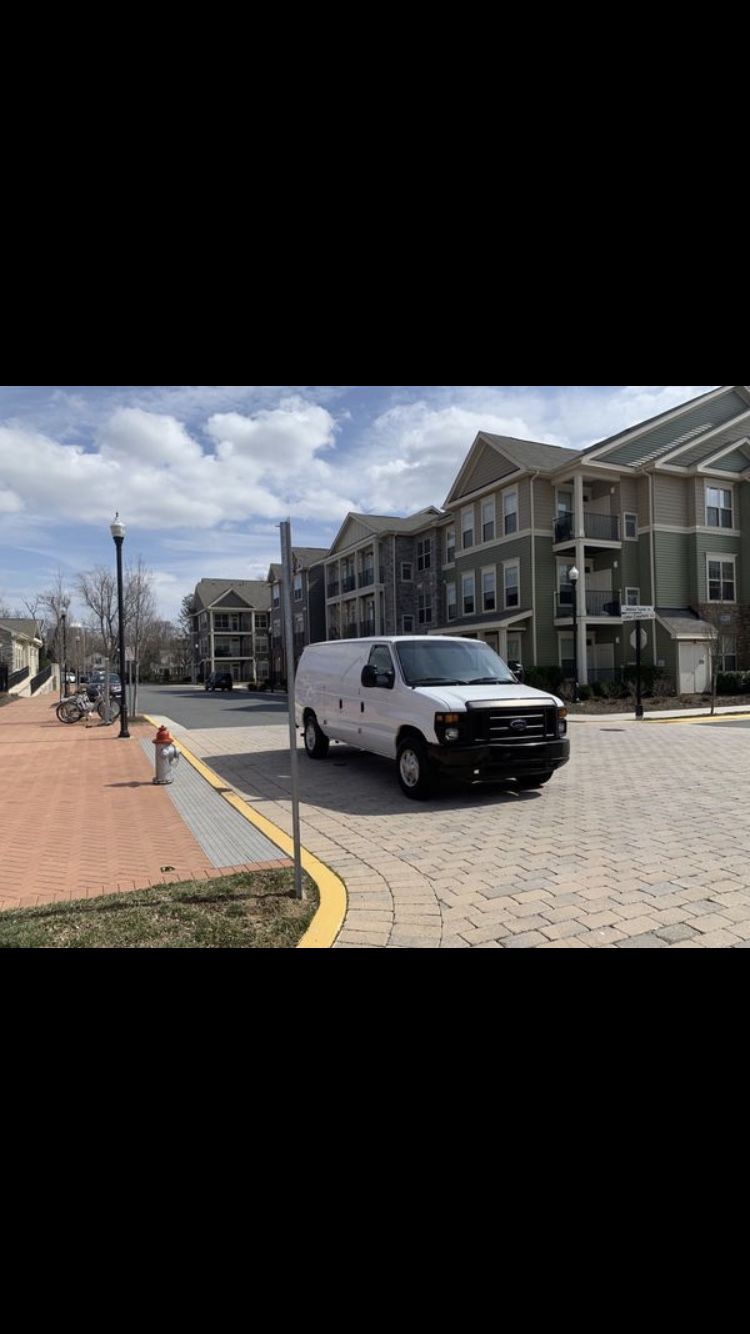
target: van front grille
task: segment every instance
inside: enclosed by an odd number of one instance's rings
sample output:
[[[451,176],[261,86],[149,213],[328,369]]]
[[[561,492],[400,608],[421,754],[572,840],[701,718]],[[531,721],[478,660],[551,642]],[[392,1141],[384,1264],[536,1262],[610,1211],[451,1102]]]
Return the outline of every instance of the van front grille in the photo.
[[[532,709],[471,709],[473,740],[498,745],[520,745],[556,738],[557,708],[542,708]]]

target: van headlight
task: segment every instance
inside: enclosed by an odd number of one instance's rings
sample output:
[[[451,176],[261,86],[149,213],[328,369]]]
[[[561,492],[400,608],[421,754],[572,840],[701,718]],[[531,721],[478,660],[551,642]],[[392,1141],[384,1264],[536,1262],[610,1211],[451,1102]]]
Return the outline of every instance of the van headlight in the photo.
[[[567,733],[567,725],[566,721],[567,715],[567,709],[564,707],[558,707],[558,737],[565,737]]]
[[[460,740],[462,735],[461,724],[462,715],[454,713],[435,713],[435,731],[440,743],[454,743]]]

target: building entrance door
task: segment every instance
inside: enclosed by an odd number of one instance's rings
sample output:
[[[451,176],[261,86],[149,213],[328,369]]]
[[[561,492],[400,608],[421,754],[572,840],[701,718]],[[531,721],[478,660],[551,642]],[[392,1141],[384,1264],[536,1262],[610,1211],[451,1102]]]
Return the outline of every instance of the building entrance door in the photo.
[[[707,643],[697,642],[686,642],[679,645],[679,688],[681,694],[695,694],[702,693],[709,688],[709,649]]]

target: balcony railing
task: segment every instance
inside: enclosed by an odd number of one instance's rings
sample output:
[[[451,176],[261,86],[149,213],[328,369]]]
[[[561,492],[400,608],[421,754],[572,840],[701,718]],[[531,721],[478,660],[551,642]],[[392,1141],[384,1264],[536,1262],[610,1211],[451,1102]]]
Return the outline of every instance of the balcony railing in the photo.
[[[373,620],[360,623],[359,630],[359,636],[365,638],[375,637],[376,632],[374,618]]]
[[[338,595],[340,586],[338,581],[331,581],[327,586],[327,595],[329,598],[334,597]]]
[[[342,581],[342,591],[344,594],[356,589],[356,576],[352,574],[352,575],[344,577]]]
[[[584,511],[584,533],[585,537],[595,541],[619,541],[619,517]],[[569,512],[559,515],[555,525],[555,544],[574,540],[576,534],[573,514]]]
[[[365,587],[374,584],[375,579],[374,570],[370,569],[361,571],[359,575],[359,587]]]
[[[607,590],[603,591],[587,590],[586,595],[586,617],[604,617],[609,616],[619,618],[621,614],[621,596],[619,591]],[[560,589],[556,597],[555,614],[558,619],[573,618],[573,590],[572,585]]]
[[[358,637],[358,627],[356,623],[344,625],[343,632],[343,638],[351,638]]]

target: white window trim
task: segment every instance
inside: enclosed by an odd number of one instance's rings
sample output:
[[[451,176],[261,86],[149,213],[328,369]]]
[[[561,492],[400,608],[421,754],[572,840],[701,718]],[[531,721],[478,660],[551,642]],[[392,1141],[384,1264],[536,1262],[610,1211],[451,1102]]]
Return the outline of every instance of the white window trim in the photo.
[[[461,596],[462,616],[477,614],[476,576],[476,571],[471,571],[462,573],[461,580]],[[474,605],[474,610],[470,612],[465,611],[465,606],[466,594],[464,588],[464,581],[470,579],[472,583],[472,590],[471,595]]]
[[[638,516],[636,512],[623,512],[622,521],[623,541],[638,541],[639,531]],[[629,537],[627,533],[627,521],[630,517],[635,520],[635,537]]]
[[[413,582],[414,574],[414,566],[415,562],[411,561],[401,562],[401,582]],[[411,574],[408,576],[404,574],[405,567],[411,568]]]
[[[482,605],[481,609],[482,613],[489,611],[497,611],[497,573],[496,566],[483,567],[480,572],[480,579],[481,599]],[[485,591],[484,584],[484,575],[492,575],[492,589],[494,596],[494,607],[486,608],[484,604]]]
[[[737,605],[737,555],[730,553],[713,553],[707,552],[705,556],[705,574],[706,582],[705,587],[707,604],[733,606]],[[726,563],[731,563],[733,567],[734,597],[730,602],[722,598],[713,600],[710,597],[709,565],[710,561]],[[721,580],[723,584],[723,575]]]
[[[722,532],[726,534],[735,531],[736,504],[734,488],[734,484],[723,482],[718,485],[710,479],[706,479],[704,497],[704,515],[706,525],[712,533]],[[728,491],[730,496],[732,522],[729,528],[715,527],[709,524],[708,517],[709,502],[708,497],[709,490]],[[721,507],[719,507],[719,515],[721,516]]]
[[[503,601],[505,610],[513,610],[520,609],[521,605],[521,582],[520,559],[516,558],[502,563],[503,571]],[[518,602],[513,606],[508,606],[507,595],[508,592],[506,580],[506,571],[514,568],[517,570],[517,580]]]
[[[501,496],[502,537],[517,537],[520,529],[520,504],[519,489],[517,485],[502,491]],[[514,495],[516,504],[514,512],[516,517],[516,527],[513,533],[510,534],[506,532],[506,515],[505,504],[506,498]]]
[[[404,614],[402,617],[402,633],[407,634],[414,634],[414,614]],[[406,624],[407,619],[412,622],[411,628],[407,629]]]
[[[625,600],[623,605],[627,606],[632,605],[639,606],[643,605],[640,600],[640,589],[632,587],[625,587]],[[635,600],[632,604],[628,602],[628,593],[635,593]]]
[[[481,516],[480,534],[482,543],[495,541],[497,534],[497,511],[496,496],[492,495],[481,502],[480,510]],[[492,537],[485,538],[484,533],[485,524],[491,522],[493,529]],[[491,508],[491,515],[490,519],[485,520],[485,512],[486,508]]]
[[[475,508],[473,505],[461,511],[461,550],[471,550],[476,544],[476,521]],[[464,545],[464,536],[469,530],[472,534],[472,542],[469,546]],[[471,520],[470,524],[466,524],[467,516],[470,516]]]

